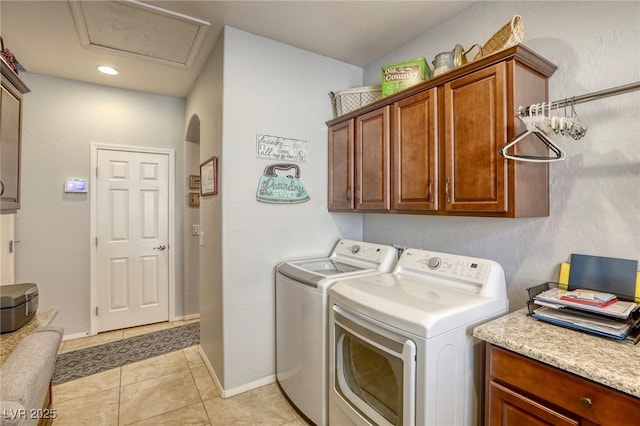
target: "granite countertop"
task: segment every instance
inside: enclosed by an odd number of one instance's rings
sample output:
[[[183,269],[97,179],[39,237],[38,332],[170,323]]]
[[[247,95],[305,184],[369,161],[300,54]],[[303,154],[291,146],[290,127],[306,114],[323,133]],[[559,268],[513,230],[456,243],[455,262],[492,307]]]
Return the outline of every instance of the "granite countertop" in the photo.
[[[0,363],[4,362],[9,355],[21,340],[37,328],[41,326],[50,324],[57,314],[57,310],[53,309],[49,309],[45,310],[38,310],[34,316],[29,322],[19,329],[13,332],[9,333],[0,334]]]
[[[528,310],[524,308],[474,328],[473,336],[498,346],[610,387],[631,395],[640,398],[640,343],[636,346],[630,341],[619,341],[564,328],[537,320],[526,315]]]

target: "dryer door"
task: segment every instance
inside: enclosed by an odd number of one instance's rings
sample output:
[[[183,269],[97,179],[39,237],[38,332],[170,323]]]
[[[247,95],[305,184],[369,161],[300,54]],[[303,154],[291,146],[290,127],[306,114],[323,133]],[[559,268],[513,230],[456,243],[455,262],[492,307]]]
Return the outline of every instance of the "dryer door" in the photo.
[[[414,425],[415,419],[416,345],[412,340],[383,328],[334,305],[333,307],[335,376],[333,381],[335,390],[350,407],[376,425]]]

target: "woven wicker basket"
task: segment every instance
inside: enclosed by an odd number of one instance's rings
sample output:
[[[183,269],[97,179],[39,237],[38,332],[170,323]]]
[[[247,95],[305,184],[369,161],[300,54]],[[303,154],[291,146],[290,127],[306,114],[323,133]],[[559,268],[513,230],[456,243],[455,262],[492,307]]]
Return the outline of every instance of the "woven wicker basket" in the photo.
[[[482,47],[481,52],[476,55],[475,59],[512,46],[519,43],[523,42],[525,38],[525,29],[520,15],[515,15],[512,19],[495,33]]]

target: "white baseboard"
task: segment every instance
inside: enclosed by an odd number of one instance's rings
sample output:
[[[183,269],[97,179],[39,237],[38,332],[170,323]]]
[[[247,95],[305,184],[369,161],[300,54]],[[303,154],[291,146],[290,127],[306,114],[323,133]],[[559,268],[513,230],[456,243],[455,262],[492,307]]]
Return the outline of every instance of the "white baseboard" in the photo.
[[[200,345],[199,347],[199,353],[206,367],[209,371],[220,394],[221,398],[228,398],[275,382],[276,380],[276,375],[272,375],[231,389],[225,390],[222,386],[213,368]]]
[[[224,391],[221,394],[222,398],[226,398],[234,396],[257,388],[276,382],[276,375],[272,375],[240,386],[235,388]]]
[[[213,368],[203,350],[201,346],[199,344],[198,346],[198,351],[205,365],[213,379],[215,385],[220,395],[222,395],[224,391],[223,390],[220,382]]]
[[[66,335],[63,336],[62,341],[71,340],[91,336],[91,332],[84,332],[82,333],[78,333]],[[196,319],[200,319],[200,314],[199,313],[195,314],[191,314],[182,316],[176,316],[174,320],[168,322],[177,321],[186,321]]]
[[[200,319],[200,314],[198,313],[194,314],[182,315],[177,315],[171,320],[169,321],[183,321],[195,319]]]
[[[85,332],[81,333],[68,334],[63,335],[62,341],[72,340],[86,337],[90,336],[90,333],[88,332]]]
[[[185,315],[183,316],[183,320],[187,320],[200,319],[200,314],[198,313],[194,314]]]

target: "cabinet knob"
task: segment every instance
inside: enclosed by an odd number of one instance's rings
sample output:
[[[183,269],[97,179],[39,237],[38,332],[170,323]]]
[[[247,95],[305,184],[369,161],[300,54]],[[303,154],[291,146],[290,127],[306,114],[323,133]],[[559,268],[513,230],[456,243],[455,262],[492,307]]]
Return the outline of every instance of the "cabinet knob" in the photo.
[[[585,408],[591,408],[592,406],[592,402],[590,398],[580,398],[579,401],[581,406]]]
[[[0,196],[4,194],[5,186],[4,188],[4,184],[1,180],[0,183]]]

